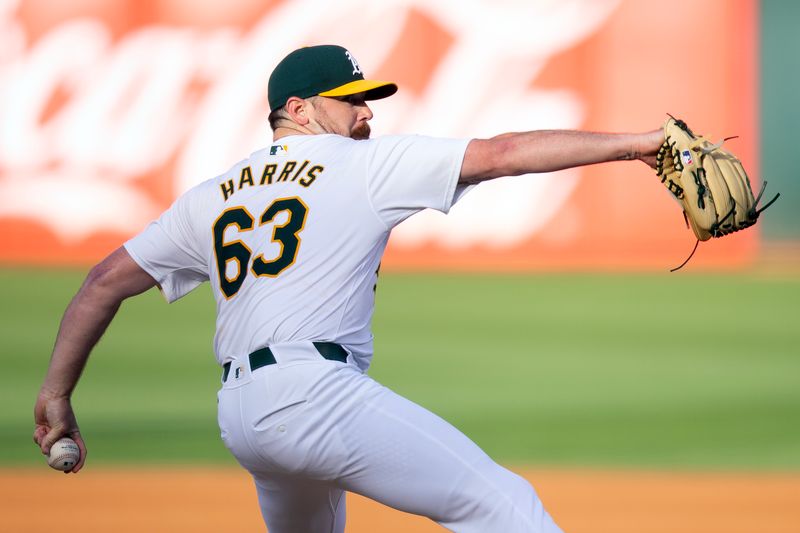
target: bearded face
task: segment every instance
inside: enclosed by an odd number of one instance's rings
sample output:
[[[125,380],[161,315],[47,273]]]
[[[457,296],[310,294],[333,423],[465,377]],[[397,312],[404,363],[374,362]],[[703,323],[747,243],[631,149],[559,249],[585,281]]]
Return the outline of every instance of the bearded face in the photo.
[[[366,121],[358,123],[352,131],[350,137],[356,140],[364,140],[369,139],[371,133],[371,129],[368,123]]]
[[[364,100],[363,94],[344,97],[310,97],[313,108],[313,112],[311,129],[316,133],[328,133],[340,135],[358,140],[369,139],[371,131],[368,121],[374,116]]]

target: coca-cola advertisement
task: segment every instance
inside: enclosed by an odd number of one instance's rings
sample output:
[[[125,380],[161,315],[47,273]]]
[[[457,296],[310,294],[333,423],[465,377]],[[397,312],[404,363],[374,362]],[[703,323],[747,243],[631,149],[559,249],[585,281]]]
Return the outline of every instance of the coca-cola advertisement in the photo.
[[[654,17],[651,2],[625,0],[502,1],[409,0],[320,2],[316,0],[199,2],[184,0],[73,0],[69,2],[3,0],[0,7],[0,259],[7,263],[87,264],[102,257],[143,228],[187,188],[215,176],[271,141],[266,96],[268,74],[286,53],[302,45],[337,43],[353,51],[368,77],[395,81],[400,88],[395,97],[373,104],[372,134],[413,133],[446,137],[473,138],[534,129],[585,129],[601,131],[642,131],[660,126],[669,113],[701,126],[711,138],[739,136],[731,145],[758,187],[756,143],[755,2],[676,0]],[[531,176],[506,178],[479,185],[446,216],[429,211],[410,218],[393,232],[384,266],[390,269],[441,269],[522,270],[542,268],[668,268],[683,260],[695,243],[679,208],[645,165],[612,164]],[[702,245],[692,262],[697,266],[741,265],[752,259],[759,235],[754,230]]]

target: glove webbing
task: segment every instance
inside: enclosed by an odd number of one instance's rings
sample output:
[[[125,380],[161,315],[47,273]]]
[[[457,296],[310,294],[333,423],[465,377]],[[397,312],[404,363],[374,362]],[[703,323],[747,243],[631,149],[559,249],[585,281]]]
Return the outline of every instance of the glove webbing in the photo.
[[[778,193],[767,203],[759,209],[755,209],[762,197],[768,182],[764,181],[758,195],[755,200],[753,206],[748,212],[748,217],[751,221],[749,224],[727,231],[720,229],[721,224],[735,213],[735,206],[729,211],[727,215],[713,226],[710,231],[714,237],[719,237],[739,231],[753,225],[760,214],[774,203],[779,197],[781,193]],[[685,261],[677,267],[670,269],[670,272],[674,272],[680,269],[688,263],[695,253],[698,248],[700,240],[697,239],[692,251]],[[683,214],[685,222],[688,229],[689,225],[688,218],[685,212]]]

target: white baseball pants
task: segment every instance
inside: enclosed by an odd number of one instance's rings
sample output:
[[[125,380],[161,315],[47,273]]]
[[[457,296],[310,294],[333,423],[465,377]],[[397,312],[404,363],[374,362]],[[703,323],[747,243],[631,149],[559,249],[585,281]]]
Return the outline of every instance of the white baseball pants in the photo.
[[[219,393],[219,422],[223,440],[242,466],[253,475],[264,520],[270,533],[343,533],[345,523],[345,491],[355,492],[397,509],[427,517],[458,533],[553,533],[560,532],[528,482],[492,461],[477,445],[444,420],[377,383],[353,365],[323,359],[310,342],[270,346],[277,363],[250,372],[248,360],[233,361],[230,374]]]

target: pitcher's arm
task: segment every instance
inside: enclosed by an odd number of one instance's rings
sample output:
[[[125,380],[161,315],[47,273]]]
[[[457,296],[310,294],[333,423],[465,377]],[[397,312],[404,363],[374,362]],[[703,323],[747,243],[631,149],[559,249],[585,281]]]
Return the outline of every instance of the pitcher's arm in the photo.
[[[133,260],[124,248],[120,247],[92,269],[80,289],[68,306],[63,316],[45,379],[39,392],[34,411],[35,422],[34,439],[44,454],[48,454],[53,443],[65,435],[75,440],[81,450],[81,458],[71,471],[78,472],[85,461],[86,451],[70,401],[71,395],[81,375],[90,353],[112,320],[124,299],[143,292],[156,285],[156,281]]]

